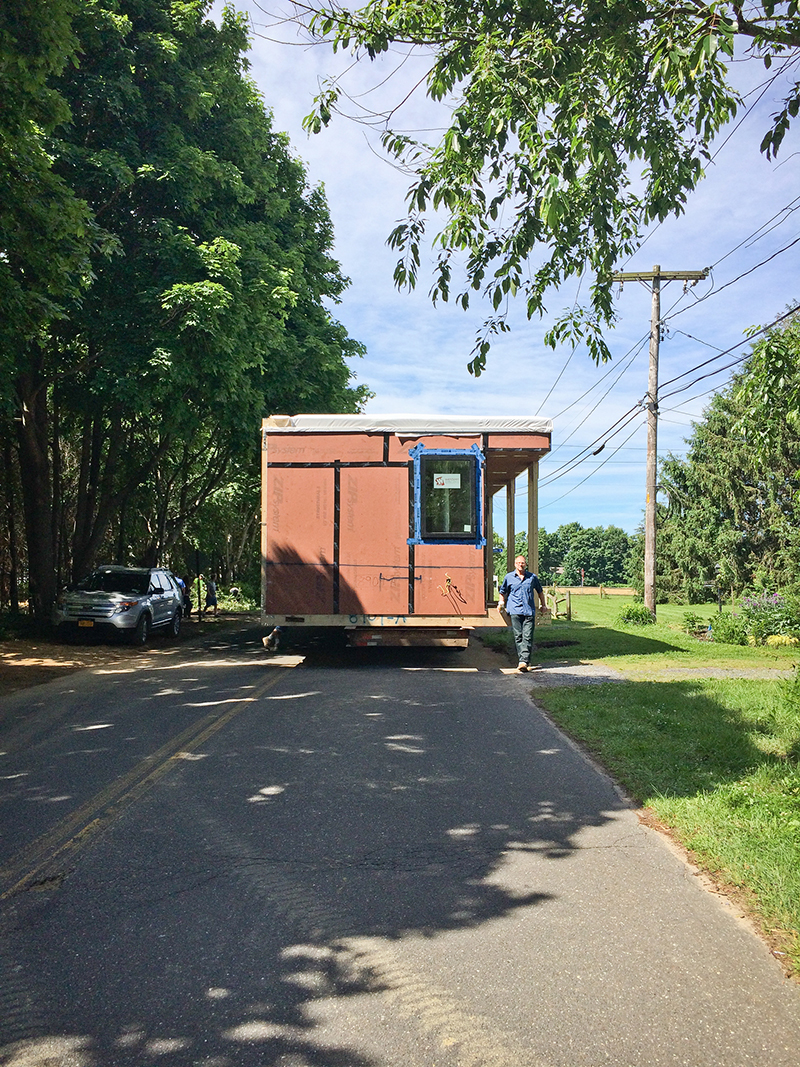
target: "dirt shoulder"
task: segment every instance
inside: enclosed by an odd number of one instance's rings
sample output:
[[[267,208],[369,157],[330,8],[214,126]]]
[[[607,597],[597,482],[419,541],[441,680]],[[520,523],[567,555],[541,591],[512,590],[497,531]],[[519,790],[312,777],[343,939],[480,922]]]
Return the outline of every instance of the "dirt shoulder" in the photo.
[[[116,643],[66,643],[55,636],[11,638],[0,642],[0,698],[84,669],[110,667],[148,656],[172,654],[176,649],[213,635],[232,626],[255,624],[259,621],[257,614],[221,613],[216,618],[210,617],[200,620],[193,618],[184,620],[179,637],[174,639],[154,634],[144,648]]]

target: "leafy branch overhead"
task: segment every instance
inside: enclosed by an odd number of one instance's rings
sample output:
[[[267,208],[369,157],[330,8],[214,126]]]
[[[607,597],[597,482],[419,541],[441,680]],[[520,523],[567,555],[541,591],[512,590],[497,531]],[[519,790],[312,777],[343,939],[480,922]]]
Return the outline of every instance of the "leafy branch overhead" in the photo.
[[[387,116],[382,129],[384,149],[414,175],[407,196],[407,215],[388,240],[399,253],[396,284],[414,288],[420,272],[420,250],[431,214],[443,213],[446,219],[433,240],[436,256],[431,297],[467,305],[475,293],[489,299],[493,312],[477,341],[470,368],[477,375],[484,368],[491,335],[500,329],[510,296],[523,297],[529,317],[544,313],[546,291],[588,271],[594,279],[589,304],[577,326],[565,315],[546,338],[552,346],[565,337],[585,343],[596,361],[609,358],[601,328],[612,320],[611,275],[617,263],[636,249],[646,224],[682,213],[688,196],[701,179],[714,135],[735,116],[739,100],[727,73],[735,50],[766,66],[792,64],[800,46],[798,2],[708,3],[693,0],[679,5],[663,0],[376,0],[354,11],[337,4],[294,7],[313,35],[371,60],[398,44],[431,57],[424,88],[429,99],[448,104],[448,127],[434,145],[394,131]],[[774,157],[800,104],[800,82],[795,82],[763,139],[762,152]],[[344,85],[336,80],[325,86],[305,127],[319,133],[343,101]],[[455,287],[455,266],[463,280]]]

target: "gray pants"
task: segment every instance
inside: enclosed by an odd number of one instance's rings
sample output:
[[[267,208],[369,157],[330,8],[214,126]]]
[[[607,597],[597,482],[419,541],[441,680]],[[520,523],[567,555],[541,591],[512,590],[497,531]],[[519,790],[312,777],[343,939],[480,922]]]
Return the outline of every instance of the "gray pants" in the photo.
[[[535,616],[511,614],[510,619],[519,662],[529,664],[535,625]]]

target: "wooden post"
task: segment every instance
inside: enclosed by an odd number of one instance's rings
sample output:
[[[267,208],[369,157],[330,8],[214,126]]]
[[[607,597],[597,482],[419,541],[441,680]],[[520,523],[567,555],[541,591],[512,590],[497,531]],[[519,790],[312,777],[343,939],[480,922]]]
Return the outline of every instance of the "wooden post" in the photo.
[[[507,572],[514,571],[514,559],[516,554],[515,547],[515,480],[513,480],[506,486],[507,518],[506,540]]]
[[[657,467],[658,377],[659,345],[661,327],[660,314],[660,293],[661,281],[679,280],[696,282],[706,277],[709,271],[661,271],[660,265],[655,265],[652,272],[626,272],[612,274],[612,280],[623,282],[629,280],[652,282],[650,345],[650,356],[647,397],[646,401],[648,433],[647,440],[644,572],[644,602],[652,614],[656,614],[655,578],[656,574],[656,515]]]
[[[656,615],[656,595],[655,590],[656,568],[656,508],[657,474],[658,371],[660,331],[660,265],[653,268],[651,318],[647,407],[647,429],[646,485],[644,568],[644,603],[652,614]]]
[[[538,575],[539,571],[538,514],[538,460],[534,460],[528,467],[528,518],[527,522],[528,540],[528,566],[531,571]]]
[[[486,488],[486,544],[485,561],[486,582],[485,595],[487,603],[495,603],[494,576],[494,535],[493,512],[494,496]]]

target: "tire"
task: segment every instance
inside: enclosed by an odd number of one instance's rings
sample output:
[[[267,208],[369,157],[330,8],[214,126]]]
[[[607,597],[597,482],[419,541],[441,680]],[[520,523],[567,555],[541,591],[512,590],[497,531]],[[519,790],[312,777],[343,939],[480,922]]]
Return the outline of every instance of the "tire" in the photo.
[[[138,621],[132,636],[132,643],[136,645],[142,646],[146,644],[150,633],[151,627],[150,616],[144,611]]]
[[[168,633],[171,638],[178,638],[181,628],[182,614],[179,608],[174,614],[170,622],[168,629]]]

